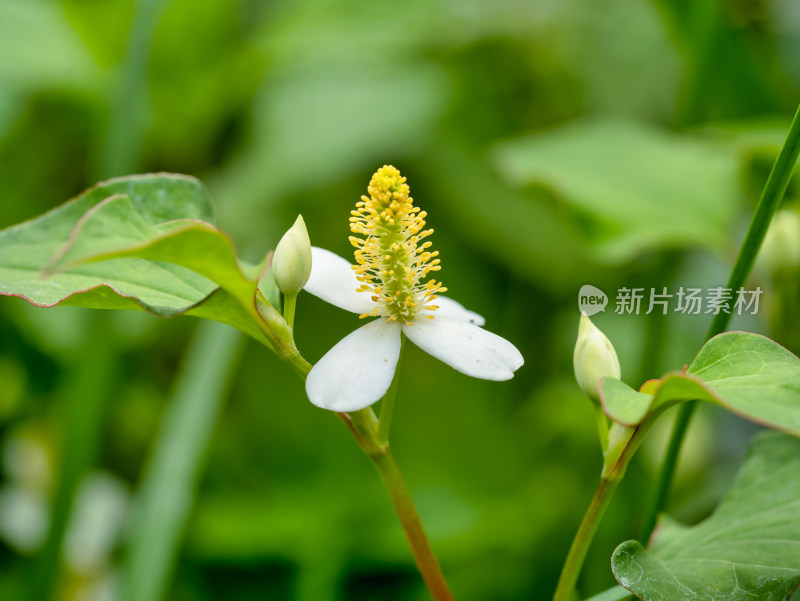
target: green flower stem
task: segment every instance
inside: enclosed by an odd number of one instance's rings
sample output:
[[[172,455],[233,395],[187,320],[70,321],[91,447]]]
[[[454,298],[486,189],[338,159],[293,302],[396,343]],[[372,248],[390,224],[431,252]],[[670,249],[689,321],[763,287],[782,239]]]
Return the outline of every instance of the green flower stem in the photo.
[[[388,440],[379,437],[380,428],[379,421],[370,407],[353,413],[340,413],[336,414],[353,435],[359,446],[376,467],[390,495],[408,541],[418,569],[432,596],[435,601],[454,601],[441,569],[431,547],[407,486],[389,448]],[[312,366],[298,353],[284,357],[304,380]],[[397,386],[394,379],[388,394]],[[384,435],[388,435],[388,419],[385,427]]]
[[[349,415],[359,434],[356,438],[360,446],[376,467],[391,497],[415,559],[418,569],[435,601],[454,601],[441,569],[431,547],[411,496],[387,443],[382,443],[378,440],[375,415],[369,408]]]
[[[800,107],[798,107],[785,141],[769,175],[726,287],[734,292],[743,287],[750,273],[771,221],[783,198],[800,152]],[[680,451],[687,429],[697,405],[697,400],[680,405],[671,437],[657,480],[652,501],[645,516],[642,539],[646,541],[654,529],[657,515],[664,505],[675,471]],[[721,311],[714,316],[705,341],[725,331],[732,315],[726,311]]]
[[[296,308],[297,294],[284,294],[284,305],[283,316],[289,327],[293,329],[294,325],[295,312]]]
[[[381,409],[377,437],[379,443],[384,445],[388,444],[388,440],[393,409],[397,393],[399,375],[403,352],[405,346],[406,336],[401,333],[401,344],[400,353],[394,376],[388,390],[384,396],[381,403]]]
[[[261,292],[257,290],[254,302],[238,299],[244,309],[251,317],[262,335],[258,340],[288,363],[299,376],[304,379],[311,370],[311,364],[304,359],[295,345],[292,328],[277,310],[266,300]]]
[[[579,575],[587,553],[598,527],[601,519],[619,482],[618,478],[602,477],[600,482],[576,534],[561,573],[553,601],[570,601]]]
[[[390,451],[387,447],[385,452],[370,456],[388,490],[415,558],[416,564],[434,600],[439,601],[454,601],[438,562],[432,550],[409,491]]]
[[[599,404],[594,406],[599,438],[603,453],[605,453],[608,447],[609,441],[609,428],[608,419],[603,411],[602,407]]]
[[[619,483],[622,479],[629,463],[652,423],[649,419],[633,429],[613,424],[609,434],[610,445],[605,455],[604,466],[599,484],[575,536],[562,570],[554,596],[552,601],[571,601],[575,587],[588,551],[602,518]]]

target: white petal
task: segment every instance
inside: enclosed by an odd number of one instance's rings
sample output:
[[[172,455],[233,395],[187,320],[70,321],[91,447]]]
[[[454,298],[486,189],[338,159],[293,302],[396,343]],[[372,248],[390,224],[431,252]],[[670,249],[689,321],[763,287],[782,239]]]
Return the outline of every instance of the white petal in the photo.
[[[484,317],[467,309],[455,300],[442,296],[437,296],[437,298],[430,303],[439,307],[432,312],[425,309],[419,314],[427,319],[427,314],[432,313],[436,316],[451,319],[467,322],[478,326],[482,326],[486,323]]]
[[[332,252],[318,247],[312,247],[312,267],[310,277],[304,288],[308,292],[340,308],[359,314],[370,313],[376,305],[368,293],[356,291],[361,284],[358,280],[348,261]]]
[[[430,354],[464,374],[487,380],[507,380],[513,377],[513,372],[524,363],[522,356],[513,344],[501,337],[470,323],[437,316],[433,319],[424,318],[415,320],[412,326],[403,325],[403,331],[411,341]]]
[[[385,319],[379,319],[366,324],[347,336],[338,343],[314,365],[306,380],[306,391],[311,402],[319,407],[339,412],[348,412],[362,409],[381,399],[390,386],[399,357],[401,341],[400,327],[397,322],[387,323]]]

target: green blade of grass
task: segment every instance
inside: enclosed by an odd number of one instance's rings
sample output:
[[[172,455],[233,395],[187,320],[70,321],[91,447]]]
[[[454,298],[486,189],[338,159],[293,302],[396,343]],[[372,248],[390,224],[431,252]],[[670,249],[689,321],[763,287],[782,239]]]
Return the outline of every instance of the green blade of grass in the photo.
[[[171,575],[175,566],[186,521],[191,510],[203,463],[230,377],[237,364],[242,336],[234,329],[212,322],[202,322],[188,351],[171,400],[162,419],[162,423],[136,495],[128,549],[122,568],[122,598],[126,601],[156,601],[164,599]]]

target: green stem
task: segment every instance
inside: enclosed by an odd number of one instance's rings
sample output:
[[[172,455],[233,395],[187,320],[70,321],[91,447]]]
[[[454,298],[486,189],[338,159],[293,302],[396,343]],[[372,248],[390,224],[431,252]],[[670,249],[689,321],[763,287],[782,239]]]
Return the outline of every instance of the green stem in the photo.
[[[340,413],[336,414],[349,430],[362,450],[375,465],[390,495],[408,541],[418,569],[432,596],[435,601],[454,601],[437,560],[433,552],[409,491],[403,479],[400,471],[389,449],[388,442],[379,438],[379,421],[370,407],[353,413]],[[311,368],[309,363],[297,353],[297,356],[285,357],[304,380]],[[388,425],[383,427],[388,433]]]
[[[377,421],[370,408],[356,412],[341,415],[353,433],[359,445],[375,466],[379,473],[389,493],[412,551],[418,569],[435,601],[454,601],[438,562],[433,552],[411,496],[387,443],[380,443],[377,438]]]
[[[594,405],[599,439],[603,453],[605,453],[608,448],[609,440],[609,431],[608,420],[600,405]]]
[[[296,308],[297,294],[284,294],[284,305],[283,316],[289,327],[293,329],[294,325],[294,321]]]
[[[400,368],[405,344],[406,336],[401,333],[401,344],[400,353],[393,378],[389,388],[383,398],[381,404],[381,409],[377,437],[379,443],[383,445],[388,444],[388,440],[393,409],[397,393]]]
[[[416,564],[432,596],[435,601],[454,601],[438,562],[432,550],[409,491],[390,451],[387,447],[384,452],[369,455],[388,490],[414,556]]]
[[[573,592],[587,553],[603,515],[619,482],[617,478],[602,477],[600,482],[576,534],[561,573],[553,601],[570,601]]]
[[[633,430],[613,423],[609,438],[610,444],[604,458],[604,466],[599,484],[581,523],[564,564],[554,596],[552,601],[570,601],[588,551],[604,514],[617,487],[624,475],[628,465],[656,416],[652,416]]]
[[[769,175],[726,287],[734,293],[744,285],[751,270],[770,223],[784,196],[800,152],[800,107],[798,107],[785,141]],[[656,483],[653,500],[645,517],[642,540],[648,540],[655,525],[657,515],[664,505],[674,474],[681,447],[692,416],[696,408],[697,401],[691,401],[680,406],[661,470]],[[729,312],[721,311],[714,316],[706,337],[706,341],[726,330],[731,317]],[[730,302],[726,310],[730,311]]]

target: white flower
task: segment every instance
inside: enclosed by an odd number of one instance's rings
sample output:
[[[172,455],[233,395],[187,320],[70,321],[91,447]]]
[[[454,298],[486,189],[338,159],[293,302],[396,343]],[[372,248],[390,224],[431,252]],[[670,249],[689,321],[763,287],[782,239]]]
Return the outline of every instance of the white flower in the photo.
[[[359,314],[362,318],[377,317],[342,339],[315,365],[307,377],[306,390],[311,402],[320,407],[340,412],[358,411],[380,400],[389,388],[399,359],[402,334],[422,349],[462,373],[486,380],[509,380],[524,361],[518,350],[508,341],[483,329],[484,319],[453,300],[437,295],[444,289],[439,282],[421,282],[431,271],[439,271],[437,253],[427,252],[430,242],[418,243],[433,230],[423,230],[425,213],[413,206],[405,180],[394,167],[385,167],[377,172],[370,183],[370,198],[363,197],[351,219],[352,232],[366,235],[365,239],[350,237],[357,249],[355,266],[332,252],[312,247],[312,271],[305,290],[341,308]]]

